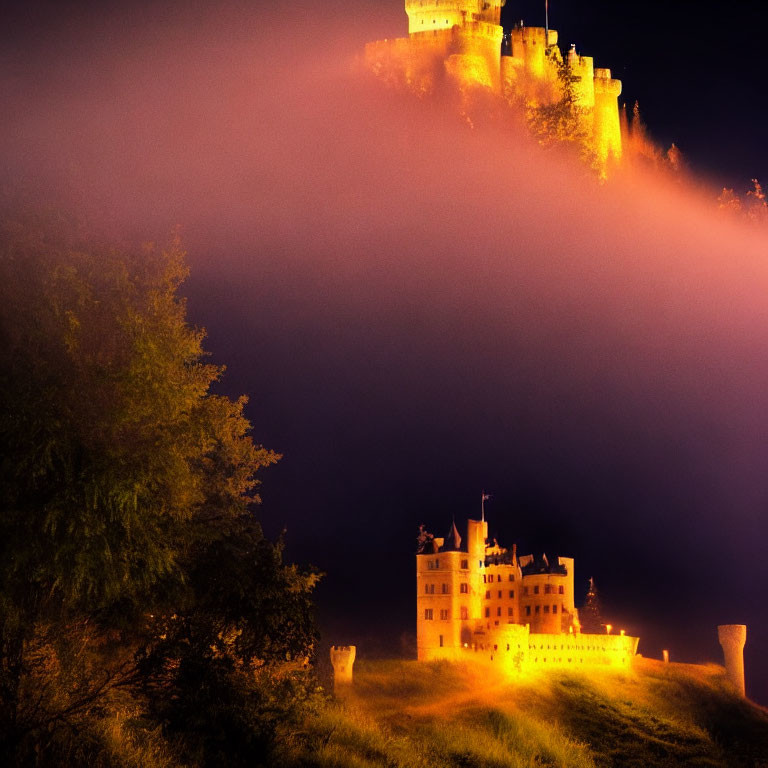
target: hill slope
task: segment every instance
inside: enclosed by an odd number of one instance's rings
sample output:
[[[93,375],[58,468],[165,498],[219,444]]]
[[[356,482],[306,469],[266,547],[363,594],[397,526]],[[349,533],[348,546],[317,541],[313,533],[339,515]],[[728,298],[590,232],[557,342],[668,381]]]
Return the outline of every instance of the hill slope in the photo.
[[[354,687],[306,721],[308,738],[285,760],[285,764],[342,768],[406,767],[411,768],[516,768],[524,766],[551,766],[559,768],[627,768],[655,766],[768,767],[768,711],[737,697],[728,686],[721,666],[671,665],[639,658],[632,674],[591,674],[553,673],[512,684],[494,676],[493,669],[461,664],[430,664],[402,661],[357,662]]]

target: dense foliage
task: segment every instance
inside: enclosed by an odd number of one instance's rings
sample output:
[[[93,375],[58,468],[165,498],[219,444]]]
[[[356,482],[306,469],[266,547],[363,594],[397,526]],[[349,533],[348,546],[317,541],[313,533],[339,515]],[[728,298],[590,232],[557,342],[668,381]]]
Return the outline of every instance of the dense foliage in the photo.
[[[568,145],[577,148],[579,155],[588,165],[597,168],[599,164],[592,145],[592,131],[589,118],[590,111],[579,105],[575,85],[577,79],[572,70],[568,56],[554,61],[557,71],[558,94],[554,101],[528,107],[526,111],[528,126],[536,140],[543,146]]]
[[[0,227],[0,502],[0,755],[5,764],[125,763],[128,742],[137,765],[149,760],[141,742],[189,764],[256,763],[269,753],[274,725],[311,687],[304,671],[316,640],[309,597],[317,575],[282,562],[282,543],[266,541],[250,506],[258,501],[256,473],[280,457],[252,441],[242,398],[236,401],[210,392],[223,370],[203,361],[203,331],[189,326],[178,290],[187,273],[180,242],[130,251],[99,243],[59,217],[8,218]]]

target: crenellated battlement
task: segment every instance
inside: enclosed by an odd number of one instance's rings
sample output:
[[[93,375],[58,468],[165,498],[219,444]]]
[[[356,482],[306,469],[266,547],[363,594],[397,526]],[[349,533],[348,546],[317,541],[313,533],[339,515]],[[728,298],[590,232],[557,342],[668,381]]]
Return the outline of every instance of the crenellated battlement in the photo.
[[[331,646],[330,651],[330,657],[334,672],[334,686],[351,684],[353,680],[353,667],[356,655],[356,646],[350,645],[348,646]]]
[[[373,43],[366,46],[366,61],[375,73],[389,82],[400,83],[421,94],[433,93],[443,73],[462,90],[473,88],[487,89],[512,102],[522,102],[526,108],[534,109],[559,102],[563,95],[561,67],[564,58],[558,46],[558,31],[540,27],[516,26],[505,36],[500,25],[500,12],[505,0],[405,0],[405,8],[408,18],[408,37]],[[567,58],[576,104],[585,113],[583,121],[591,135],[592,147],[602,174],[610,162],[620,160],[622,153],[622,140],[618,104],[622,82],[611,78],[609,69],[595,68],[592,57],[579,56],[573,47]]]

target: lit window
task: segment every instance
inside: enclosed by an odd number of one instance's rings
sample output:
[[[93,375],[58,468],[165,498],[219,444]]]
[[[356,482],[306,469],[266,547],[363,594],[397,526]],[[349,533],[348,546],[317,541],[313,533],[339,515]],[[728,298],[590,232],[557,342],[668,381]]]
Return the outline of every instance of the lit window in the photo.
[[[425,610],[425,614],[424,616],[425,620],[432,620],[433,618],[433,609],[429,608]]]
[[[462,620],[468,620],[468,611],[467,607],[463,606],[460,609],[460,616]]]
[[[512,598],[512,600],[515,596],[514,590],[509,590],[509,598]]]
[[[534,587],[534,594],[539,594],[539,587],[540,586],[536,585]]]
[[[463,583],[461,584],[460,585],[460,593],[464,594],[468,594],[468,585],[467,583]]]
[[[441,609],[440,612],[440,620],[444,621],[448,620],[449,616],[449,612],[448,609]]]
[[[490,617],[490,609],[491,608],[487,607],[485,609],[485,617],[488,618]]]

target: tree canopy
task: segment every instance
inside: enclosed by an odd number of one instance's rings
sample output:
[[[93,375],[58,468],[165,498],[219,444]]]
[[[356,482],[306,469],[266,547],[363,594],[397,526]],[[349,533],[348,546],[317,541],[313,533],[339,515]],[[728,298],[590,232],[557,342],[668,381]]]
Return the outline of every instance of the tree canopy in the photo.
[[[252,441],[242,398],[234,400],[210,391],[224,370],[205,361],[202,330],[187,323],[185,302],[177,293],[188,272],[178,237],[164,247],[119,248],[86,235],[79,227],[57,216],[27,216],[4,220],[0,232],[0,500],[0,748],[14,760],[34,754],[57,754],[63,733],[83,728],[77,717],[88,717],[119,689],[132,695],[131,704],[169,733],[186,731],[182,720],[175,721],[168,703],[193,690],[193,681],[223,673],[230,691],[254,698],[253,674],[311,656],[315,636],[309,596],[317,574],[282,563],[282,543],[267,542],[253,513],[259,472],[280,457]],[[205,728],[196,733],[197,751],[185,759],[207,762]]]

